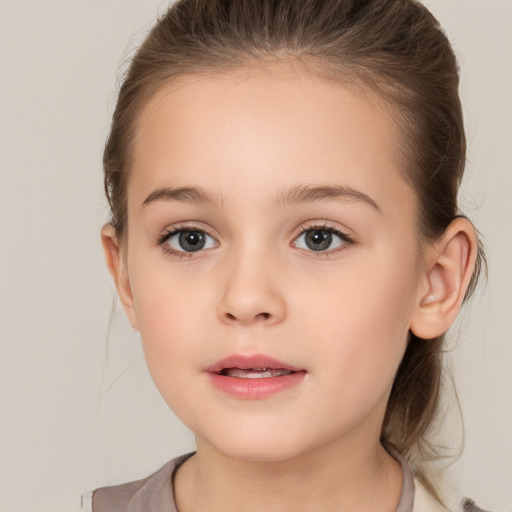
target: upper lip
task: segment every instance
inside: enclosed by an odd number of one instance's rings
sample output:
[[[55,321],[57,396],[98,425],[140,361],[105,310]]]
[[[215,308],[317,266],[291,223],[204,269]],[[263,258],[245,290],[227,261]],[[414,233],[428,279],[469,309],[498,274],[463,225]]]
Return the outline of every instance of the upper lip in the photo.
[[[305,370],[293,366],[268,356],[261,354],[250,355],[234,354],[223,359],[206,368],[205,371],[212,373],[218,373],[227,368],[252,369],[284,369],[295,372]]]

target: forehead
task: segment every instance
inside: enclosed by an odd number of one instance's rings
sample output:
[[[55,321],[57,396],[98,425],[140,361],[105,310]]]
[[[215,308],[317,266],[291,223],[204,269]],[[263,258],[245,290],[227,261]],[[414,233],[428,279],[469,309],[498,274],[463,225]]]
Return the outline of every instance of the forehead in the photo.
[[[248,200],[255,195],[260,202],[273,199],[275,190],[301,183],[330,182],[361,190],[370,196],[393,201],[402,200],[405,193],[411,201],[412,194],[400,172],[401,153],[398,145],[397,128],[387,104],[375,96],[323,79],[304,68],[288,64],[275,64],[266,66],[249,67],[212,75],[185,76],[158,91],[143,109],[137,126],[128,194],[129,202],[140,202],[157,187],[199,184],[215,193],[242,195]]]

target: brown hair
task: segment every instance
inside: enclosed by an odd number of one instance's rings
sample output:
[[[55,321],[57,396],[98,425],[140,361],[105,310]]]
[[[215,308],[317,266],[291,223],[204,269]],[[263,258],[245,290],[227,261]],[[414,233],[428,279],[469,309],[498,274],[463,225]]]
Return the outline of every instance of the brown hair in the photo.
[[[459,214],[456,195],[464,172],[466,146],[461,106],[458,91],[459,77],[456,59],[448,40],[434,16],[415,0],[179,0],[160,18],[134,56],[121,86],[110,133],[104,152],[105,188],[111,208],[111,220],[121,241],[126,235],[127,212],[126,193],[137,119],[148,100],[165,85],[181,76],[217,72],[261,62],[298,60],[326,78],[356,87],[382,98],[392,107],[399,130],[399,144],[403,157],[403,173],[418,197],[418,231],[424,240],[436,240]],[[418,478],[437,496],[420,463],[436,454],[436,448],[429,439],[429,431],[439,406],[444,336],[425,342],[411,334],[405,354],[396,376],[384,420],[381,442],[395,446],[415,464]],[[477,264],[466,298],[473,292],[485,259],[480,245]]]

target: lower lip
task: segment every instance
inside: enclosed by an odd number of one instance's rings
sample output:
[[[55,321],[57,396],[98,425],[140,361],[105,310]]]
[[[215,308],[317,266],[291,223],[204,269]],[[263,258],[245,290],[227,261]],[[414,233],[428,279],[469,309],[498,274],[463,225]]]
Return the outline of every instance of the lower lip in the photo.
[[[254,400],[266,398],[296,386],[305,378],[305,371],[298,371],[293,373],[274,377],[256,378],[243,378],[223,376],[215,373],[209,373],[210,380],[216,388],[229,395],[236,397],[250,400]]]

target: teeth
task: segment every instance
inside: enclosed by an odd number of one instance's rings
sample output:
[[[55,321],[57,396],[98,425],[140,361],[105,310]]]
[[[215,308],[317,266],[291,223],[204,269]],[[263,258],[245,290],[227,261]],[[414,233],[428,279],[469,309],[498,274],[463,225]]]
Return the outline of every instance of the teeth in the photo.
[[[261,369],[250,369],[230,368],[226,368],[219,374],[226,376],[240,378],[247,378],[252,379],[274,377],[285,375],[292,373],[290,370],[282,369],[269,369],[265,368]]]

